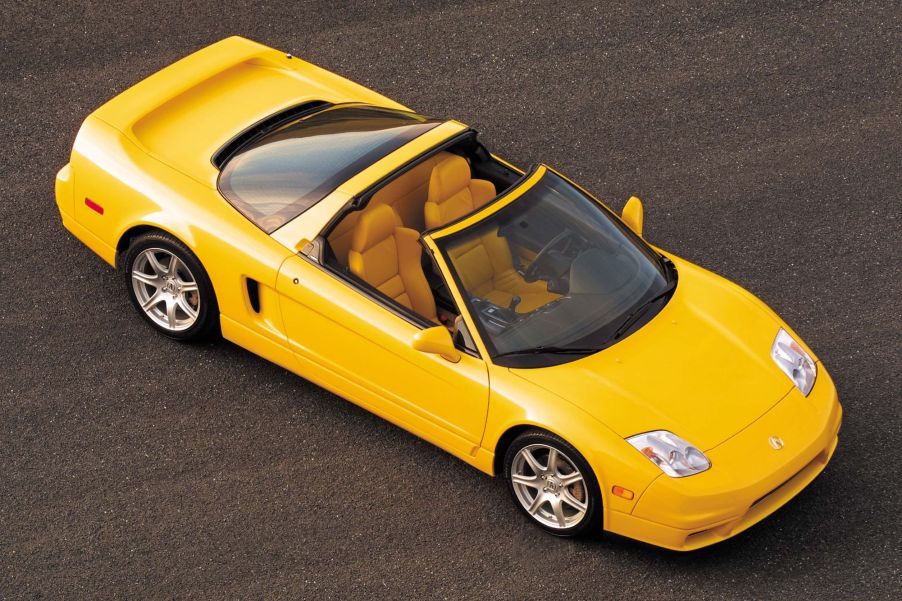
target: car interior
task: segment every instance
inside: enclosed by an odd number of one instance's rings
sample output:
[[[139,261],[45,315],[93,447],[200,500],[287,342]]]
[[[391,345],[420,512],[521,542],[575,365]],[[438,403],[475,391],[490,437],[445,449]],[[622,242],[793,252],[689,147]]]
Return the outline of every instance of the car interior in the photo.
[[[457,342],[466,346],[468,334],[464,332],[458,337],[461,322],[458,310],[439,271],[418,241],[423,232],[442,227],[480,208],[521,179],[524,175],[492,157],[473,135],[426,157],[385,181],[351,204],[324,233],[323,264],[366,289],[377,292],[402,308],[429,322],[445,325],[455,336]],[[522,247],[515,247],[495,229],[456,251],[454,262],[467,288],[496,305],[525,313],[556,299],[560,295],[548,291],[546,282],[539,279],[527,281],[521,265],[529,263],[535,254]]]

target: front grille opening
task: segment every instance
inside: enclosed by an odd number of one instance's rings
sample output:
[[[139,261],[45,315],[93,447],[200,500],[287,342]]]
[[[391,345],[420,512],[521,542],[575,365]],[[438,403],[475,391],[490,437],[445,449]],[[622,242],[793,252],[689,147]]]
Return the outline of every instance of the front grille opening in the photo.
[[[803,471],[808,467],[809,463],[782,483],[752,503],[750,508],[755,506],[761,502],[765,500],[773,494],[777,492],[783,487],[791,481]]]
[[[702,530],[691,533],[687,536],[687,540],[693,537],[711,532],[714,528],[710,528],[708,529]]]

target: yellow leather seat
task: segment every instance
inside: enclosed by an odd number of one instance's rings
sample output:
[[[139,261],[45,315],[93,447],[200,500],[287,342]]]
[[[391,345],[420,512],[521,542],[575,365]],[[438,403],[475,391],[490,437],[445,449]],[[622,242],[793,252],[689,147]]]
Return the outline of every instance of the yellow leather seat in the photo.
[[[398,214],[404,226],[421,232],[424,228],[424,205],[427,200],[430,177],[434,166],[453,155],[447,152],[442,151],[418,164],[385,185],[374,194],[368,204],[368,209],[383,204],[391,206]],[[353,233],[361,212],[351,212],[329,233],[328,240],[338,263],[342,266],[348,266],[347,259]]]
[[[402,227],[398,213],[388,205],[382,204],[363,211],[357,220],[353,233],[348,259],[349,268],[352,273],[397,302],[420,315],[437,323],[436,307],[433,295],[422,269],[421,258],[422,249],[418,241],[419,233],[414,230]]]
[[[442,160],[438,161],[432,170],[430,177],[428,193],[424,209],[425,227],[429,229],[440,227],[478,208],[496,196],[495,185],[489,181],[471,178],[470,166],[464,158],[448,153]]]
[[[549,292],[543,281],[528,282],[516,271],[508,242],[495,229],[450,249],[449,254],[465,288],[473,295],[486,299],[499,306],[508,307],[515,295],[521,298],[516,308],[517,312],[526,313],[557,299],[559,295]],[[433,168],[430,180],[428,197],[424,210],[425,222],[427,229],[440,227],[471,212],[496,196],[495,187],[491,182],[472,178],[469,164],[462,157],[451,155]]]

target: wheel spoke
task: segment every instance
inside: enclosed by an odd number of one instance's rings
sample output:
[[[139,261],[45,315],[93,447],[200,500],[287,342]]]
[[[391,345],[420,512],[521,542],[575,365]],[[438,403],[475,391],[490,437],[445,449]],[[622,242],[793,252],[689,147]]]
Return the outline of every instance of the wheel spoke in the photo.
[[[536,475],[538,475],[545,471],[532,454],[532,452],[528,449],[523,449],[521,453],[524,459],[529,466]]]
[[[184,296],[179,296],[176,301],[177,306],[183,310],[191,319],[195,318],[197,314],[197,310],[188,303]]]
[[[163,300],[163,294],[158,290],[145,301],[142,304],[142,309],[145,311],[149,311],[153,307]]]
[[[569,490],[565,489],[562,491],[561,502],[567,503],[567,504],[581,512],[585,512],[587,509],[587,504],[575,498]]]
[[[187,282],[179,280],[180,290],[183,293],[194,292],[198,290],[198,286],[196,282]]]
[[[511,479],[514,484],[518,484],[526,486],[537,489],[541,489],[542,486],[537,476],[527,476],[519,474],[512,474]]]
[[[566,527],[566,519],[563,510],[563,506],[561,500],[556,498],[550,502],[556,519],[560,527]]]
[[[558,453],[556,449],[552,447],[549,447],[547,470],[549,472],[552,474],[557,475],[557,467]]]
[[[545,496],[541,493],[537,493],[535,497],[530,505],[526,510],[532,515],[534,515],[545,501]]]
[[[582,475],[578,472],[574,472],[569,474],[559,476],[560,481],[562,486],[567,487],[572,486],[572,485],[583,481]]]
[[[158,276],[166,275],[168,269],[163,265],[152,251],[148,251],[144,254],[147,257],[147,261],[150,266]]]
[[[166,308],[167,320],[170,328],[175,328],[177,324],[176,314],[177,304],[176,300],[175,299],[166,299]]]
[[[157,275],[151,275],[138,271],[132,271],[132,278],[144,284],[145,284],[159,288],[161,284],[160,279]]]
[[[178,269],[180,263],[178,259],[175,255],[171,255],[170,262],[166,272],[169,276],[173,277],[177,277],[177,273]]]

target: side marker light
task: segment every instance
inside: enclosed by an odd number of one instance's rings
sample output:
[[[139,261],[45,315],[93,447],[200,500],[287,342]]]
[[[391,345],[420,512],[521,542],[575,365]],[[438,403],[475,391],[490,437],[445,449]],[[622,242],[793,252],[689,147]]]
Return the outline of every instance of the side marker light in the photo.
[[[631,500],[635,497],[633,491],[629,490],[615,484],[612,488],[612,493],[616,496],[622,497],[627,500]]]
[[[102,216],[104,213],[104,208],[100,205],[86,196],[85,201],[85,205]]]

